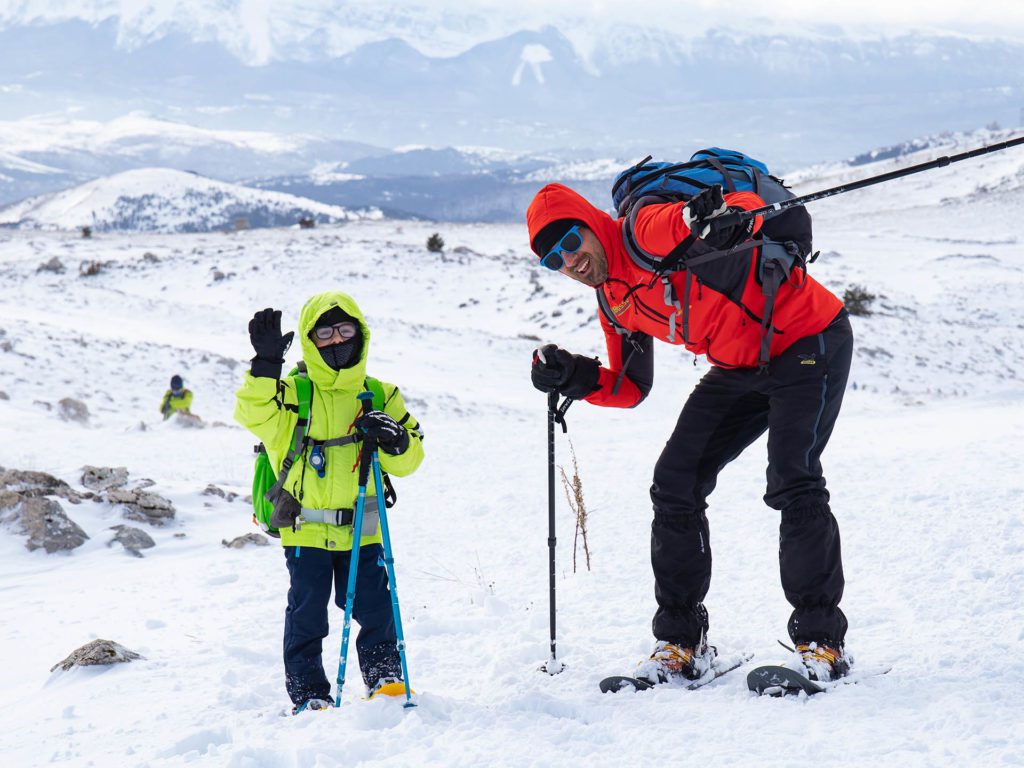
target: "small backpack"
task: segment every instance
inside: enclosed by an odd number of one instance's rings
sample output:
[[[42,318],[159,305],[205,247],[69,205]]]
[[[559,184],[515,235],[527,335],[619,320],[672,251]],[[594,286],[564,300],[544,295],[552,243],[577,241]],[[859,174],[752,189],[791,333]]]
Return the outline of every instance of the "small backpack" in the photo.
[[[270,536],[280,538],[279,530],[269,523],[274,510],[273,500],[280,491],[292,465],[303,453],[308,443],[307,438],[313,386],[306,372],[305,364],[301,363],[288,374],[296,387],[298,416],[290,449],[282,463],[280,477],[273,467],[263,442],[253,448],[256,454],[252,488],[253,523]],[[385,400],[383,388],[379,380],[368,376],[364,382],[365,390],[373,393],[372,410],[383,410]],[[382,472],[385,497],[388,508],[394,504],[395,494],[388,475]]]
[[[778,177],[772,175],[765,164],[741,152],[713,147],[695,152],[688,162],[651,162],[651,156],[619,173],[612,185],[612,200],[618,216],[624,218],[623,239],[628,256],[638,266],[655,274],[651,285],[660,280],[666,283],[666,290],[672,290],[667,278],[671,273],[758,247],[761,251],[758,279],[761,284],[766,301],[762,327],[762,344],[759,359],[761,370],[767,366],[772,335],[771,314],[779,286],[788,279],[795,265],[806,268],[811,247],[810,218],[802,206],[788,209],[777,216],[765,218],[757,239],[745,242],[726,251],[712,251],[688,258],[689,249],[696,243],[696,237],[691,234],[670,253],[662,257],[647,253],[637,243],[634,232],[637,213],[646,205],[687,201],[700,192],[717,184],[722,186],[723,192],[752,191],[769,204],[791,199],[795,196]],[[602,311],[619,333],[631,338],[601,301],[603,297],[599,291],[599,303]],[[687,296],[682,303],[684,334],[688,325],[689,301]],[[627,359],[616,385],[617,389],[629,360]]]

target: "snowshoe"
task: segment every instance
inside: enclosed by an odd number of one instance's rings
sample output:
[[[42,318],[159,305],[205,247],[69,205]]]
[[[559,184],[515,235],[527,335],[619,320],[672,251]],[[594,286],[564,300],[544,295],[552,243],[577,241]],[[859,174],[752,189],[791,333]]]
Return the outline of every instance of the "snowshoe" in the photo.
[[[292,710],[292,715],[297,715],[305,711],[324,711],[334,707],[334,702],[328,699],[313,698],[306,701],[299,705],[295,705]]]

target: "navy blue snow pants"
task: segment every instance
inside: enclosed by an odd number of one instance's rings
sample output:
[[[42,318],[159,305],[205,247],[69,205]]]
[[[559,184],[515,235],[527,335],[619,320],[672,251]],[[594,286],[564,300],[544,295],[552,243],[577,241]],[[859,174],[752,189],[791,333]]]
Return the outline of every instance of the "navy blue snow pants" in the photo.
[[[842,646],[848,621],[838,606],[844,589],[839,529],[830,508],[820,458],[830,436],[842,402],[852,358],[853,334],[845,309],[821,333],[801,339],[771,361],[769,370],[712,368],[697,385],[684,406],[675,429],[657,463],[651,493],[654,510],[651,551],[658,607],[653,620],[654,637],[687,646],[697,645],[709,626],[704,600],[710,585],[712,564],[706,498],[714,490],[719,472],[764,432],[768,431],[767,505],[781,511],[779,550],[781,579],[785,596],[794,608],[787,627],[793,642],[819,641]]]
[[[335,552],[319,548],[289,546],[284,548],[290,578],[283,644],[287,691],[293,703],[298,705],[312,698],[331,699],[331,685],[325,674],[321,657],[323,640],[329,634],[328,611],[333,585],[336,605],[344,611],[351,553],[347,551]],[[371,689],[381,677],[402,678],[386,570],[377,561],[384,556],[381,544],[367,544],[360,548],[353,616],[360,628],[355,643],[364,683]],[[337,650],[331,658],[337,660]]]

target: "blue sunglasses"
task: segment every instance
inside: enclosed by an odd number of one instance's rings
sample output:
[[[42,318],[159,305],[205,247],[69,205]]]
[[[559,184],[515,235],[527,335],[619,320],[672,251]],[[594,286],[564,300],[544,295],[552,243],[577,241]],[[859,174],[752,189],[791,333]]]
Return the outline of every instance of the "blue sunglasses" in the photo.
[[[563,253],[575,253],[582,245],[582,236],[579,230],[579,225],[573,225],[545,255],[540,260],[542,265],[549,269],[556,271],[561,269],[564,264]]]

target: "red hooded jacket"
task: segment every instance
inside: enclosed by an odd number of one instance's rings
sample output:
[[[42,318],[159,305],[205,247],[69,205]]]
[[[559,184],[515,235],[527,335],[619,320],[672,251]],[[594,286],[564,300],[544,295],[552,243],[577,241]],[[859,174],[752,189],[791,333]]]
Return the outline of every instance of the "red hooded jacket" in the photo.
[[[757,275],[759,248],[715,261],[709,268],[674,271],[669,279],[679,302],[685,295],[689,276],[688,338],[684,339],[682,318],[659,280],[649,287],[654,274],[634,263],[623,244],[623,219],[613,219],[572,190],[560,184],[549,184],[539,191],[526,212],[531,242],[546,225],[559,219],[581,219],[601,241],[608,263],[608,279],[594,290],[602,292],[618,324],[637,335],[651,357],[650,338],[682,346],[696,355],[705,355],[715,365],[725,368],[755,368],[758,364],[761,341],[761,319],[765,301]],[[821,332],[843,308],[841,300],[797,266],[779,289],[772,314],[773,333],[769,355],[774,358],[799,339]],[[620,374],[629,346],[603,312],[599,312],[608,350],[609,365],[600,369],[599,388],[585,399],[595,405],[632,408],[645,397],[652,383],[632,375],[632,363],[616,394],[611,391]],[[637,214],[634,231],[637,244],[647,253],[663,257],[690,234],[680,212],[684,202],[644,206]],[[726,193],[726,204],[750,210],[765,205],[759,196],[751,192]],[[755,233],[761,224],[760,216],[755,223]],[[629,296],[630,289],[642,285]]]

